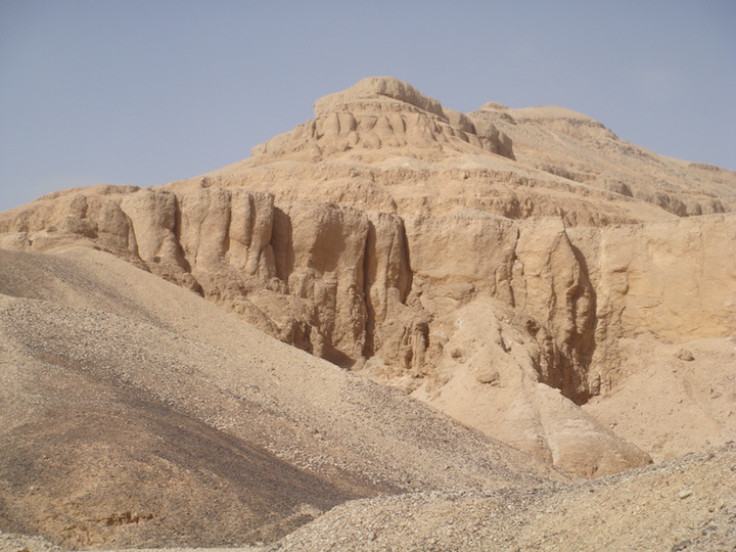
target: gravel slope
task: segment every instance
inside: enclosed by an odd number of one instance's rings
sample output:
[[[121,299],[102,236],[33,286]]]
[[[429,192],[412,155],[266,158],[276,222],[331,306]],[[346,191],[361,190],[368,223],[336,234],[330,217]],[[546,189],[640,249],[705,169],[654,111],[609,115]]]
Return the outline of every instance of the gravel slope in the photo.
[[[732,442],[720,450],[698,454],[596,480],[536,489],[515,489],[450,493],[419,493],[355,501],[339,506],[324,516],[289,535],[269,550],[303,552],[360,550],[365,551],[393,550],[433,552],[518,551],[601,551],[605,550],[731,552],[736,549],[736,445]]]
[[[343,501],[356,498],[423,490],[536,486],[563,475],[473,431],[394,390],[387,389],[269,338],[195,295],[102,252],[72,249],[61,256],[0,251],[0,436],[0,530],[43,535],[70,547],[231,546],[273,541]]]

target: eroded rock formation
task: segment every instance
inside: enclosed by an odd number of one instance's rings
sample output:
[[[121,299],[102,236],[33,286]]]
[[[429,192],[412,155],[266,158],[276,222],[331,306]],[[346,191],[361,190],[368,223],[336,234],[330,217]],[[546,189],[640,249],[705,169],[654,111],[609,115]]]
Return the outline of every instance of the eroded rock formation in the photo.
[[[315,103],[315,119],[254,149],[252,158],[198,178],[149,189],[100,187],[56,193],[0,216],[0,248],[46,251],[81,242],[101,248],[200,294],[286,342],[414,394],[487,433],[574,472],[586,475],[606,473],[648,461],[648,457],[575,406],[613,388],[620,376],[617,339],[645,330],[666,341],[734,335],[735,254],[722,254],[735,243],[736,174],[662,158],[622,141],[594,120],[560,108],[509,109],[493,103],[470,115],[453,112],[396,79],[372,78]],[[678,216],[723,213],[683,220]]]

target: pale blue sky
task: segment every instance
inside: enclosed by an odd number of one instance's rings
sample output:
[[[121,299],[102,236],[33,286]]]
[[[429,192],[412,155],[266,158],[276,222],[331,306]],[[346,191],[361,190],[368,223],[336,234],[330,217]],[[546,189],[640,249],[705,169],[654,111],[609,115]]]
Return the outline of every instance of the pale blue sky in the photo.
[[[287,1],[89,0],[0,0],[0,211],[21,204],[54,190],[101,183],[155,185],[200,174],[250,156],[250,148],[311,118],[314,99],[346,88],[366,76],[389,75],[407,81],[452,109],[469,112],[492,100],[514,107],[551,104],[564,106],[598,119],[620,137],[661,154],[736,169],[736,0],[646,1],[393,1]]]

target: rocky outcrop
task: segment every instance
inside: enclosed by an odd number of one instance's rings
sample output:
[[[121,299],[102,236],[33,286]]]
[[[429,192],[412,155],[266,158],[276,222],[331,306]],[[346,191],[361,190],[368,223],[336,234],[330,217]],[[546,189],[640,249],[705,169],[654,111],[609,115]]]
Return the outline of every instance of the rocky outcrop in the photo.
[[[723,336],[734,331],[732,292],[735,254],[720,255],[735,242],[733,214],[681,219],[681,215],[730,210],[735,204],[736,177],[727,171],[668,160],[627,144],[594,120],[562,108],[511,109],[492,103],[469,115],[455,112],[396,79],[372,78],[315,103],[315,119],[254,149],[254,157],[198,178],[149,189],[102,187],[61,192],[0,215],[0,248],[45,251],[81,243],[110,252],[142,268],[192,290],[287,343],[400,388],[513,445],[581,475],[602,474],[647,460],[576,406],[612,389],[620,378],[618,340],[645,329],[661,340]],[[577,443],[563,427],[580,429]]]
[[[690,216],[733,211],[736,206],[736,173],[707,165],[689,163],[659,156],[645,149],[622,140],[599,122],[574,111],[553,106],[513,109],[490,102],[468,116],[477,126],[482,122],[492,125],[513,138],[515,158],[520,162],[561,178],[618,194],[624,198],[633,198],[678,216]]]
[[[314,108],[316,118],[292,132],[278,137],[254,149],[254,155],[263,158],[277,158],[296,153],[315,161],[328,156],[350,151],[359,152],[368,159],[371,151],[381,149],[384,157],[388,148],[393,156],[406,153],[415,158],[431,157],[438,152],[453,152],[466,151],[468,146],[499,154],[514,159],[511,139],[502,133],[491,123],[483,121],[478,127],[465,115],[454,110],[444,109],[438,101],[422,94],[411,85],[392,78],[375,77],[363,80],[348,90],[328,96],[317,101]]]
[[[91,241],[133,262],[138,260],[138,246],[130,220],[120,207],[119,198],[123,195],[138,191],[137,187],[99,186],[83,190],[77,189],[50,194],[40,201],[34,202],[30,208],[21,208],[9,211],[0,221],[0,230],[3,234],[3,246],[9,248],[30,248],[43,250],[73,241]]]
[[[6,241],[24,234],[27,249],[43,250],[76,236],[146,267],[152,272],[198,291],[205,297],[240,314],[288,342],[346,367],[376,355],[398,371],[414,366],[431,373],[431,355],[427,357],[431,319],[444,312],[446,297],[456,295],[457,284],[467,288],[460,304],[483,291],[528,315],[527,327],[538,336],[544,352],[539,359],[541,380],[571,397],[586,396],[585,369],[592,325],[590,287],[559,221],[545,220],[520,225],[497,217],[469,214],[441,217],[416,217],[406,222],[394,213],[360,211],[331,203],[295,202],[275,206],[273,196],[241,190],[202,187],[177,194],[164,190],[121,190],[117,193],[73,192],[71,197],[43,200],[16,218],[5,222]]]
[[[537,383],[558,388],[569,398],[582,403],[592,392],[587,376],[593,326],[592,291],[560,220],[544,219],[522,223],[471,212],[452,216],[419,216],[405,221],[395,213],[363,211],[329,202],[275,202],[273,195],[206,186],[180,191],[140,189],[75,191],[66,196],[40,200],[18,216],[3,220],[3,245],[41,251],[79,241],[110,251],[154,273],[192,289],[280,339],[344,367],[362,368],[375,379],[413,391],[425,384],[448,388],[468,354],[474,357],[472,364],[483,373],[500,369],[499,362],[506,362],[506,375],[501,379],[506,395],[527,402]],[[475,355],[473,348],[483,349],[484,334],[471,325],[480,340],[458,352],[454,327],[459,311],[486,298],[494,299],[498,307],[486,309],[472,324],[484,325],[495,320],[497,308],[509,310],[509,326],[527,343],[522,361]],[[532,399],[536,431],[527,427],[524,434],[535,434],[530,443],[511,438],[513,444],[575,472],[588,475],[594,473],[577,456],[573,463],[565,453],[550,455],[549,433],[540,423],[549,413],[536,410]],[[508,433],[469,420],[448,406],[445,410],[493,435],[508,439]],[[478,376],[478,385],[494,384],[496,376]],[[120,213],[114,224],[99,217],[106,212]],[[107,208],[79,210],[78,205],[103,205]],[[521,378],[525,385],[506,385]]]
[[[463,422],[513,446],[580,476],[590,477],[622,470],[633,465],[644,465],[650,460],[645,452],[621,439],[589,415],[584,415],[576,405],[542,380],[547,345],[528,329],[528,319],[499,301],[481,293],[464,305],[437,318],[433,325],[433,338],[443,343],[443,349],[438,359],[435,377],[424,379],[413,394]]]

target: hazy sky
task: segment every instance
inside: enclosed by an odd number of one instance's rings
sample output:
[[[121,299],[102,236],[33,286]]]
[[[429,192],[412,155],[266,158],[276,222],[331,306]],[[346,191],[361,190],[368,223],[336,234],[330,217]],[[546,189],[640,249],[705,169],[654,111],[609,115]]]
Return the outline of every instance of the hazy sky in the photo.
[[[620,137],[664,155],[736,169],[736,0],[588,1],[344,1],[0,0],[0,211],[21,204],[52,190],[103,183],[149,186],[194,176],[248,157],[253,146],[312,118],[312,102],[323,95],[343,90],[366,76],[389,75],[409,82],[444,105],[467,113],[492,100],[514,107],[556,104],[584,113],[602,122]]]

